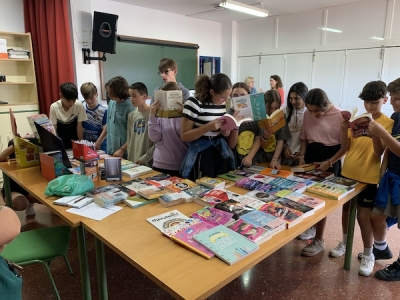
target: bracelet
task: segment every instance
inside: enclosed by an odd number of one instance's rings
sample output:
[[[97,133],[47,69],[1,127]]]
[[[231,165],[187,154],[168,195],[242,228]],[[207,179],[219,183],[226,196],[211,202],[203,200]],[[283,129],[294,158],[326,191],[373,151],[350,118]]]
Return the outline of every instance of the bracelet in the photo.
[[[329,164],[330,169],[333,165],[331,160],[329,159],[327,159],[327,160]]]

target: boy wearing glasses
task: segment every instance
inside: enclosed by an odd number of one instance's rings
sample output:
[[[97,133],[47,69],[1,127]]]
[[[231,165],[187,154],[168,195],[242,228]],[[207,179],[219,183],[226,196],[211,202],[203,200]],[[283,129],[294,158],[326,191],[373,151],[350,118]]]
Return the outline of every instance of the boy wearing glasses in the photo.
[[[164,58],[160,60],[158,68],[159,72],[158,73],[161,77],[163,81],[163,85],[168,82],[176,82],[182,92],[182,99],[184,103],[190,96],[189,90],[183,86],[180,82],[177,82],[176,77],[178,71],[178,67],[176,62],[173,59],[169,58]],[[151,103],[152,105],[154,101],[154,91],[152,96]],[[162,86],[162,85],[160,86],[155,88],[154,90],[160,90]]]
[[[381,242],[375,241],[374,243],[373,228],[371,222],[371,213],[374,206],[374,201],[377,190],[377,185],[380,179],[381,156],[386,146],[378,136],[364,136],[353,138],[349,128],[349,120],[346,118],[342,124],[341,137],[342,149],[347,152],[344,162],[342,172],[342,176],[367,184],[367,188],[358,195],[357,212],[357,218],[360,228],[364,246],[364,251],[358,255],[361,260],[359,270],[359,274],[365,276],[370,276],[374,267],[375,260],[392,258],[392,254],[386,243],[382,247]],[[364,106],[367,112],[371,114],[374,122],[381,124],[388,133],[392,133],[393,121],[381,112],[382,105],[387,101],[387,88],[385,83],[381,81],[371,81],[365,85],[359,97],[364,101]],[[343,239],[336,248],[330,250],[329,255],[333,257],[340,257],[345,253],[347,236],[348,221],[350,209],[350,203],[343,204],[342,217],[342,223]]]

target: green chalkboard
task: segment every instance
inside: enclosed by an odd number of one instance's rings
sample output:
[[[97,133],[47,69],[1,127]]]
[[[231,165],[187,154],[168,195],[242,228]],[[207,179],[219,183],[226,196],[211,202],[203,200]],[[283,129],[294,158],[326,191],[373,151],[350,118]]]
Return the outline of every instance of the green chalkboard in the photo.
[[[126,78],[129,84],[140,81],[147,86],[150,96],[154,89],[162,84],[161,78],[158,74],[158,66],[160,59],[166,57],[174,59],[178,65],[177,81],[182,83],[187,89],[194,89],[194,84],[197,73],[197,49],[193,49],[177,47],[157,45],[150,45],[137,43],[117,42],[116,47],[116,54],[106,54],[107,60],[101,64],[103,69],[103,82],[105,83],[114,76],[122,76]]]

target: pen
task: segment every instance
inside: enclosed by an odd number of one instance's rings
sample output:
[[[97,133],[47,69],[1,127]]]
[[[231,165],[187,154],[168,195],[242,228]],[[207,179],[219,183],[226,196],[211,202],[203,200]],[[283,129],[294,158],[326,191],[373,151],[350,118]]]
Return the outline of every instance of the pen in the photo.
[[[80,201],[86,197],[84,196],[82,196],[80,197],[71,204],[74,204]]]

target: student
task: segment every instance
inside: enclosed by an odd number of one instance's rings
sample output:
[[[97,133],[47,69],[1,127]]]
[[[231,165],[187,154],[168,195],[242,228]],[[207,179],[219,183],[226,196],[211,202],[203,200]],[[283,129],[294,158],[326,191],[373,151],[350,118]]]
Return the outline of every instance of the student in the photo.
[[[202,177],[215,177],[219,174],[223,174],[236,167],[233,153],[231,149],[236,145],[238,130],[226,131],[219,130],[223,122],[219,118],[226,113],[225,101],[230,97],[232,90],[232,85],[228,76],[219,72],[209,77],[206,75],[200,75],[195,85],[196,97],[191,97],[185,102],[182,119],[181,138],[183,142],[190,142],[189,149],[181,166],[181,177],[195,179]]]
[[[128,117],[127,132],[127,156],[128,160],[136,163],[142,165],[150,166],[151,168],[154,149],[154,144],[150,139],[148,133],[147,124],[149,120],[150,108],[146,103],[148,92],[147,87],[141,82],[133,83],[129,88],[129,93],[132,104],[137,109],[129,113]]]
[[[77,88],[74,83],[68,82],[60,84],[60,100],[57,101],[50,106],[50,113],[49,118],[52,122],[56,130],[57,134],[63,142],[65,149],[72,149],[72,140],[83,140],[83,130],[82,123],[88,119],[84,108],[81,102],[76,100],[78,96]]]
[[[307,109],[304,113],[303,123],[301,137],[301,146],[299,158],[299,164],[310,163],[315,163],[319,165],[318,170],[333,172],[336,176],[340,176],[341,168],[341,163],[340,158],[344,155],[344,151],[341,151],[341,126],[343,119],[341,111],[330,102],[326,94],[323,90],[317,88],[309,91],[305,99]],[[312,242],[302,249],[301,254],[305,256],[314,256],[325,250],[325,244],[323,239],[323,235],[326,223],[326,217],[316,224],[316,232],[315,237]]]
[[[129,98],[129,86],[125,78],[117,76],[110,79],[106,84],[106,88],[109,98],[111,99],[108,105],[108,110],[107,114],[108,116],[106,128],[107,128],[107,153],[116,157],[121,157],[126,158],[127,144],[126,145],[127,133],[127,126],[128,116],[131,111],[136,110]]]
[[[96,86],[92,82],[83,83],[80,89],[85,101],[84,107],[88,118],[89,119],[83,122],[83,139],[90,141],[95,142],[96,149],[100,149],[107,152],[106,141],[107,131],[106,127],[107,119],[107,108],[99,104],[97,99],[98,95]]]
[[[259,162],[260,160],[259,150],[261,145],[261,137],[262,131],[258,126],[258,122],[252,121],[254,122],[245,122],[240,125],[238,133],[238,142],[235,148],[235,152],[237,159],[237,164],[246,167],[253,165]],[[238,82],[233,85],[232,90],[232,97],[237,97],[246,95],[250,94],[250,90],[248,85],[242,82]]]
[[[343,163],[342,176],[367,184],[367,188],[358,195],[357,213],[357,217],[360,228],[364,246],[364,251],[361,257],[361,263],[359,269],[359,274],[365,276],[370,276],[373,270],[375,259],[387,259],[392,257],[388,247],[384,250],[373,249],[373,230],[371,222],[371,214],[379,180],[380,175],[381,157],[384,151],[385,147],[380,138],[376,136],[368,137],[359,137],[354,139],[349,128],[349,120],[345,120],[342,125],[342,135],[341,140],[342,148],[347,152]],[[385,83],[381,81],[373,81],[366,84],[358,97],[364,101],[364,106],[367,113],[371,113],[375,122],[381,124],[390,134],[393,127],[393,121],[381,112],[382,105],[387,101],[387,88]],[[333,257],[339,257],[345,254],[346,246],[348,224],[348,220],[350,212],[350,202],[347,202],[342,209],[342,223],[343,241],[340,241],[338,246],[330,250],[329,255]]]
[[[180,82],[177,82],[176,77],[178,70],[178,66],[176,62],[172,59],[170,58],[164,58],[160,60],[158,68],[158,73],[161,77],[163,82],[163,84],[169,82],[175,82],[178,84],[179,88],[182,92],[183,101],[186,101],[190,96],[189,90],[183,86]],[[152,105],[154,101],[154,91],[152,96],[151,103]],[[162,88],[160,86],[156,88],[153,90],[158,90]]]
[[[306,109],[304,100],[308,92],[307,86],[302,82],[298,82],[292,85],[288,93],[287,102],[287,106],[284,110],[285,115],[289,130],[291,134],[291,138],[287,139],[285,142],[283,154],[284,154],[284,158],[282,161],[282,165],[293,166],[298,165],[298,159],[300,154],[301,142],[301,133],[303,121],[304,112]]]
[[[290,132],[286,123],[285,126],[274,133],[270,130],[262,129],[261,142],[261,157],[260,162],[270,162],[270,167],[276,169],[280,169],[280,160],[285,140],[291,138]],[[279,93],[275,90],[269,90],[264,94],[264,98],[266,107],[267,114],[270,115],[275,111],[281,107],[281,101]]]
[[[252,77],[247,77],[244,82],[249,88],[250,92],[249,94],[253,94],[257,93],[257,91],[255,87],[254,86],[254,78]]]
[[[12,202],[14,210],[19,211],[25,210],[26,216],[31,216],[35,215],[34,204],[39,202],[16,182],[10,178],[10,185]],[[10,140],[6,149],[0,153],[0,162],[5,162],[9,159],[15,159],[14,140]],[[2,187],[1,192],[3,199],[5,199],[5,195],[4,186]]]
[[[285,104],[284,103],[284,93],[283,86],[281,78],[277,75],[271,75],[270,78],[270,83],[271,89],[277,90],[279,93],[281,101],[281,105]]]
[[[400,202],[398,193],[400,182],[400,145],[399,141],[400,129],[400,77],[388,85],[388,90],[391,98],[390,102],[393,107],[394,111],[391,117],[394,121],[394,125],[391,136],[385,127],[375,121],[371,121],[369,125],[369,131],[372,137],[380,137],[387,146],[381,168],[383,175],[381,180],[379,186],[371,215],[371,220],[374,233],[374,246],[373,255],[376,250],[384,251],[388,248],[386,240],[387,226],[386,217],[397,218],[398,228],[400,228],[399,222],[400,214]],[[391,264],[382,269],[375,272],[375,277],[381,280],[388,281],[400,281],[400,253],[399,257]]]
[[[160,106],[160,102],[156,100],[150,107],[150,115],[148,125],[148,132],[150,140],[155,143],[155,148],[153,156],[153,169],[160,172],[169,174],[172,176],[180,176],[179,169],[182,162],[188,150],[189,144],[181,141],[180,133],[182,122],[182,118],[159,118],[155,115]],[[167,82],[160,88],[165,91],[172,90],[179,90],[179,85],[175,82]]]
[[[16,271],[13,266],[8,263],[1,255],[0,257],[0,292],[1,298],[8,299],[22,299],[22,278]],[[0,206],[0,254],[9,243],[20,233],[21,225],[19,218],[13,210],[9,208],[4,206]]]

